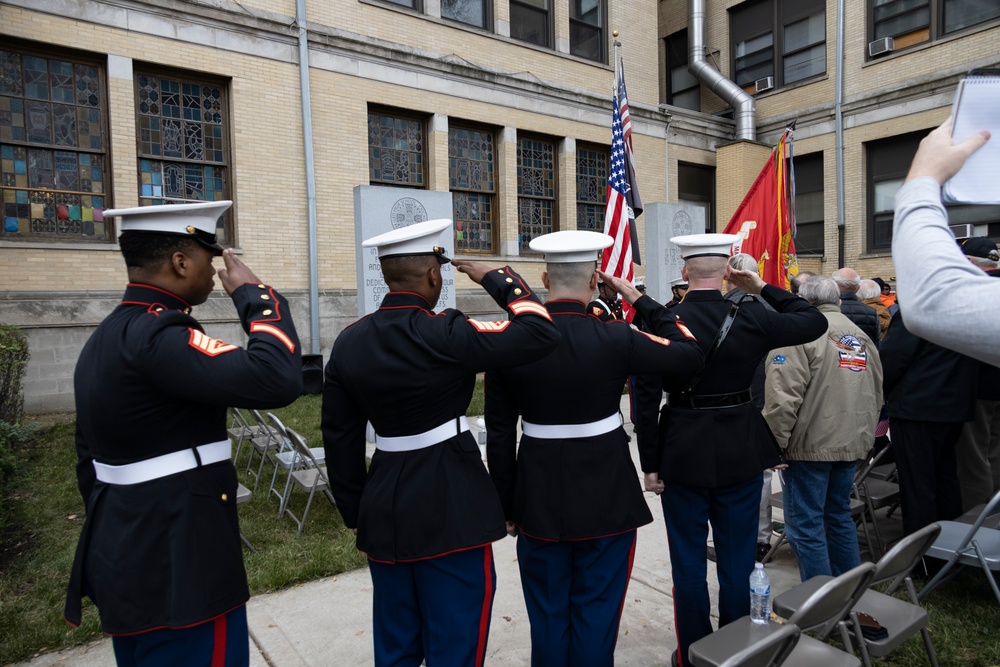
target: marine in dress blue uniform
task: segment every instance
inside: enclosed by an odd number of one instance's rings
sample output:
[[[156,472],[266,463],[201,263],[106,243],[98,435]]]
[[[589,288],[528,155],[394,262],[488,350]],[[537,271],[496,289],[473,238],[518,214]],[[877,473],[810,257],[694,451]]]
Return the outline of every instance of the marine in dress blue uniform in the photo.
[[[122,217],[120,243],[131,281],[120,304],[98,327],[83,348],[75,369],[77,478],[87,513],[71,576],[64,616],[74,626],[80,622],[82,596],[88,595],[97,606],[104,631],[112,636],[118,665],[187,664],[242,666],[249,661],[245,603],[249,596],[242,556],[236,505],[237,479],[226,429],[227,407],[267,408],[291,403],[301,392],[301,352],[286,300],[273,288],[260,282],[242,262],[215,242],[216,223],[231,201],[108,210],[105,215]],[[249,337],[246,349],[208,336],[190,311],[206,300],[214,286],[212,258],[222,254],[226,267],[219,274]]]
[[[707,354],[732,306],[720,293],[723,279],[753,295],[757,293],[774,308],[773,313],[756,301],[742,302],[728,334],[690,392],[678,392],[653,375],[639,377],[637,419],[641,466],[646,473],[647,489],[658,482],[664,488],[661,495],[673,573],[675,614],[679,664],[687,665],[689,645],[712,632],[707,582],[706,543],[711,522],[717,556],[720,626],[749,613],[748,577],[755,564],[758,509],[763,470],[779,464],[779,449],[763,418],[751,401],[750,384],[761,359],[773,348],[810,342],[826,331],[826,320],[816,308],[788,292],[763,283],[758,275],[728,269],[727,259],[737,235],[707,234],[672,238],[685,260],[681,275],[691,287],[682,301],[669,310],[682,318]],[[668,390],[667,405],[660,411],[662,389]]]
[[[495,585],[492,542],[506,535],[503,511],[465,417],[478,372],[536,360],[551,351],[560,337],[549,315],[527,284],[508,267],[493,270],[477,262],[454,262],[458,269],[480,284],[509,315],[505,322],[478,322],[453,309],[433,313],[441,288],[440,264],[447,261],[437,243],[451,220],[422,222],[363,242],[377,248],[389,291],[377,311],[355,322],[338,336],[325,371],[322,428],[332,490],[346,525],[357,530],[357,547],[368,556],[374,591],[374,632],[375,664],[379,667],[417,667],[425,658],[429,665],[452,666],[482,665],[484,659]],[[366,471],[365,430],[369,420],[376,432],[376,450]]]
[[[598,297],[588,303],[587,307],[588,313],[594,315],[603,322],[624,319],[621,302],[617,297],[616,293],[610,286],[606,286],[602,280],[599,280],[597,289]]]
[[[635,551],[637,527],[653,521],[636,474],[619,410],[622,387],[631,372],[657,372],[681,388],[703,361],[701,349],[674,314],[623,281],[626,300],[633,304],[653,333],[639,332],[624,321],[603,322],[585,306],[597,283],[596,252],[614,243],[609,235],[583,231],[563,231],[541,236],[531,241],[532,249],[544,253],[548,266],[541,279],[550,292],[546,306],[561,334],[559,346],[548,356],[528,364],[486,373],[487,446],[490,474],[498,490],[511,534],[517,533],[518,562],[531,629],[531,664],[536,667],[593,667],[613,665],[620,617]],[[517,448],[517,421],[521,418],[523,436]]]

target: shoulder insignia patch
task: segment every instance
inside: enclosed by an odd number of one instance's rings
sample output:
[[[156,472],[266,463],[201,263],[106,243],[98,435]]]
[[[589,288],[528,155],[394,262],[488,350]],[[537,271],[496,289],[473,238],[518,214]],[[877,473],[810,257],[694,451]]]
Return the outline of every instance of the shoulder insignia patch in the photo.
[[[784,364],[786,361],[786,357],[782,355],[776,355],[772,360],[772,364]]]
[[[532,314],[540,316],[551,322],[551,317],[544,305],[530,300],[522,300],[511,303],[508,307],[515,316],[528,314]]]
[[[474,327],[479,333],[494,333],[504,331],[511,323],[511,321],[499,321],[487,322],[479,321],[468,317],[468,323]]]
[[[665,346],[669,346],[672,342],[670,340],[654,335],[641,331],[637,332],[641,334],[651,340],[657,343]]]
[[[220,340],[211,338],[203,332],[192,328],[190,330],[189,346],[206,355],[212,357],[241,348],[236,345],[230,344]]]
[[[593,306],[595,307],[592,307],[592,314],[595,316],[599,316],[603,313],[603,309],[597,306]]]
[[[695,339],[695,337],[682,321],[678,319],[676,323],[678,328],[686,337],[691,339]]]
[[[275,325],[261,321],[256,321],[250,324],[250,333],[266,333],[271,335],[278,339],[293,355],[295,351],[295,344],[288,335]]]

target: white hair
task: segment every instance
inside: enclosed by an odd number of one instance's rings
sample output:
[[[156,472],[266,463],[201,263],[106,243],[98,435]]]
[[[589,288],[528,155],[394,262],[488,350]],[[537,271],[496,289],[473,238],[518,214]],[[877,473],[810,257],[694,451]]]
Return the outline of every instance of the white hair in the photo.
[[[855,270],[845,267],[833,273],[832,278],[839,287],[841,291],[852,292],[857,292],[860,282],[860,277]]]
[[[809,279],[802,284],[799,289],[799,296],[803,298],[811,304],[815,306],[826,304],[838,304],[840,299],[840,290],[837,284],[834,280],[817,276]]]
[[[997,269],[1000,264],[997,260],[993,260],[988,258],[984,258],[973,256],[967,256],[968,259],[976,266],[986,271]]]
[[[864,301],[878,297],[881,293],[881,287],[874,280],[866,279],[860,282],[857,294],[858,299]]]
[[[756,258],[749,254],[745,253],[739,253],[729,258],[728,262],[730,267],[739,271],[750,271],[759,275],[758,263]]]

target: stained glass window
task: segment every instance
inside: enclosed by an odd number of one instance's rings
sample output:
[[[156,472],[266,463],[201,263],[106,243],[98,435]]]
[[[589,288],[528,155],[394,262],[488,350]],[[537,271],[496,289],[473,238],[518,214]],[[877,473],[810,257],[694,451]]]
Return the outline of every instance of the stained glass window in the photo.
[[[111,230],[104,225],[103,211],[106,207],[106,175],[107,145],[105,124],[106,106],[103,72],[98,62],[75,56],[53,55],[50,48],[45,55],[26,49],[0,49],[0,199],[2,203],[2,223],[0,239],[32,241],[109,241]]]
[[[577,229],[598,232],[604,232],[605,203],[607,199],[607,190],[609,159],[609,150],[596,148],[577,146]]]
[[[423,120],[389,111],[376,111],[370,110],[368,114],[368,139],[370,183],[421,188],[426,188],[426,167],[424,157],[425,132]]]
[[[497,228],[495,217],[495,195],[496,191],[495,172],[495,135],[491,130],[451,125],[449,129],[449,185],[453,198],[453,214],[455,225],[455,252],[495,253]]]
[[[226,83],[199,77],[179,76],[168,73],[136,71],[136,99],[140,205],[148,205],[231,199],[228,174],[230,160],[227,138]],[[216,234],[221,244],[232,245],[231,211],[220,218]]]
[[[556,199],[555,142],[539,138],[519,137],[517,153],[518,229],[519,253],[523,255],[535,254],[528,245],[533,238],[557,230],[555,207]]]

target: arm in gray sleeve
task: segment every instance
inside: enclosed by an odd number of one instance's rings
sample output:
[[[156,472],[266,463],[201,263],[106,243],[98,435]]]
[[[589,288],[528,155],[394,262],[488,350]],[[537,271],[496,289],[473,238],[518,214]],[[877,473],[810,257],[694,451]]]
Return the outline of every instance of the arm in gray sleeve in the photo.
[[[948,227],[947,215],[941,201],[939,184],[932,178],[923,176],[907,183],[896,193],[892,248],[900,307],[905,316],[907,329],[920,337],[993,365],[1000,365],[1000,307],[1000,281],[987,275],[964,257]]]

